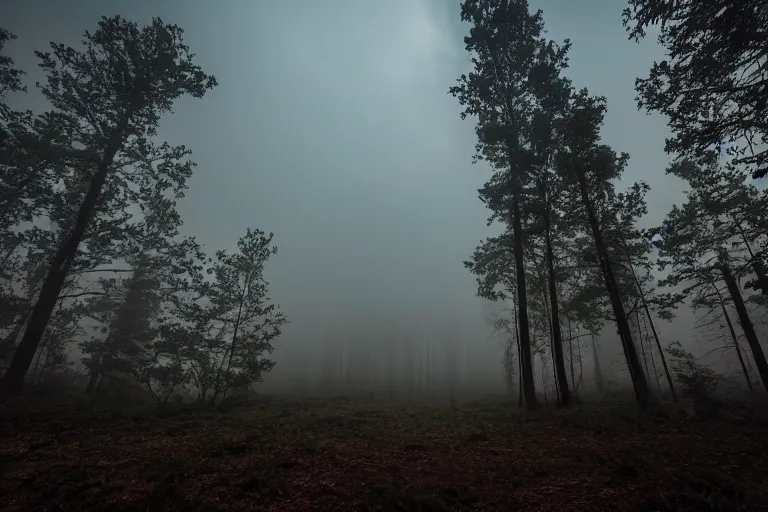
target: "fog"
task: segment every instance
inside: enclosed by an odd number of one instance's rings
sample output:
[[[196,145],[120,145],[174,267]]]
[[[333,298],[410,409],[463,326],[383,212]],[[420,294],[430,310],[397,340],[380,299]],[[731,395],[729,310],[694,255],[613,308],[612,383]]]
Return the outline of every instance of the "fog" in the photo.
[[[206,72],[214,74],[220,84],[202,101],[182,100],[161,124],[160,139],[190,147],[198,165],[181,206],[185,234],[196,236],[208,249],[232,248],[248,226],[274,232],[279,251],[266,267],[272,296],[292,322],[275,345],[276,366],[260,389],[287,392],[333,389],[343,383],[358,390],[403,387],[504,391],[501,338],[493,337],[489,317],[503,306],[476,299],[476,281],[462,265],[479,241],[495,231],[485,225],[488,214],[475,193],[491,173],[485,165],[473,165],[474,122],[459,119],[460,105],[446,91],[470,65],[461,39],[467,29],[459,20],[458,3],[441,0],[322,0],[194,2],[17,0],[3,2],[0,12],[5,27],[20,36],[8,50],[31,84],[43,78],[32,52],[45,49],[50,40],[76,45],[84,29],[93,29],[101,15],[119,14],[143,25],[156,15],[185,29],[185,40]],[[650,36],[641,45],[627,40],[619,18],[624,3],[610,0],[539,0],[530,4],[543,10],[549,38],[573,41],[568,74],[578,86],[608,97],[608,112],[603,132],[605,143],[632,156],[623,183],[645,180],[651,185],[646,226],[660,222],[673,203],[682,199],[682,182],[663,173],[669,159],[663,151],[667,120],[636,110],[634,83],[662,54]],[[626,372],[615,330],[610,326],[600,338],[602,372],[620,381]],[[658,325],[664,342],[678,338],[692,348],[693,313],[683,309],[675,321]],[[33,87],[24,106],[40,112],[45,105]],[[593,370],[587,343],[582,346],[585,381]],[[415,369],[428,363],[430,371]]]

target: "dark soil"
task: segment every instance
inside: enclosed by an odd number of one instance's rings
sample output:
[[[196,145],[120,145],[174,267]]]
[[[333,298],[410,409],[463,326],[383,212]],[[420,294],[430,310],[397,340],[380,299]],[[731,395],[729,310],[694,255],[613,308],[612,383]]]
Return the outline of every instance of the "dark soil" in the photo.
[[[520,414],[513,405],[489,401],[451,409],[389,405],[365,400],[261,400],[227,411],[185,411],[160,416],[68,407],[64,410],[22,410],[6,407],[0,422],[0,511],[130,511],[252,510],[281,512],[302,511],[570,511],[768,510],[768,463],[766,430],[746,421],[689,421],[673,408],[641,414],[632,405],[583,405],[570,410]]]

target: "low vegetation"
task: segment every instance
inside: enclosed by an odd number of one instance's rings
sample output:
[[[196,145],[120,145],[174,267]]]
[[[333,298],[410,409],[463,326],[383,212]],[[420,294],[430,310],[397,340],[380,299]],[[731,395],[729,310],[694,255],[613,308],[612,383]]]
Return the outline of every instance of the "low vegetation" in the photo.
[[[768,505],[768,462],[764,430],[742,418],[729,418],[701,421],[677,408],[659,408],[644,415],[625,403],[579,404],[568,410],[546,410],[524,415],[504,397],[457,404],[453,407],[397,403],[363,397],[284,399],[257,396],[228,408],[202,411],[170,406],[162,416],[145,409],[112,408],[75,398],[64,407],[20,405],[5,409],[0,440],[4,476],[0,482],[0,509],[8,511],[49,510],[174,510],[352,511],[573,510],[647,511],[684,510],[757,510]]]

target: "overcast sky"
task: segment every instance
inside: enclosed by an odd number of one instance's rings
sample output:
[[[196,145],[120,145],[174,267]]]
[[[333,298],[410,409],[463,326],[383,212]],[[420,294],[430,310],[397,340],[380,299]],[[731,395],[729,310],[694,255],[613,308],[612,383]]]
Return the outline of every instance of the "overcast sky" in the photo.
[[[446,91],[469,66],[462,39],[467,28],[459,21],[459,0],[229,0],[225,1],[5,0],[0,4],[0,21],[20,38],[9,48],[18,65],[30,72],[29,83],[41,79],[31,51],[46,48],[48,40],[77,44],[84,29],[94,29],[100,16],[118,14],[143,24],[156,15],[185,28],[185,39],[204,69],[217,77],[220,85],[202,100],[183,100],[161,127],[161,137],[190,147],[198,164],[181,207],[186,233],[197,236],[209,249],[232,248],[249,225],[273,232],[280,252],[268,265],[273,294],[292,320],[283,350],[287,354],[307,349],[296,340],[315,338],[329,326],[369,316],[393,319],[431,310],[435,325],[459,318],[457,330],[467,339],[483,338],[486,309],[474,296],[474,281],[461,264],[487,232],[486,213],[475,192],[488,176],[488,168],[470,164],[475,140],[472,121],[459,119],[460,105]],[[639,44],[627,40],[620,17],[624,2],[613,0],[539,0],[531,4],[542,9],[550,39],[572,39],[569,75],[577,86],[608,97],[604,141],[631,156],[624,183],[645,179],[651,185],[648,223],[659,222],[683,189],[678,181],[663,174],[668,160],[662,146],[668,132],[664,118],[636,111],[634,84],[662,54],[653,37]]]

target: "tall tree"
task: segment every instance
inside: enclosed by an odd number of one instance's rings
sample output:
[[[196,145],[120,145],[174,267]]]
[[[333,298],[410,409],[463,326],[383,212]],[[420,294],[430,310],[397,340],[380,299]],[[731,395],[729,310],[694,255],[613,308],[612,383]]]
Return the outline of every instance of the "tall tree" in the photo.
[[[560,70],[566,67],[567,42],[561,47],[543,38],[544,29],[541,11],[530,13],[527,0],[465,0],[461,5],[461,19],[472,24],[469,36],[464,39],[467,52],[472,54],[473,72],[458,78],[459,85],[449,89],[464,108],[461,117],[476,116],[478,141],[475,161],[486,160],[496,171],[480,193],[481,198],[493,212],[492,220],[502,219],[511,226],[513,238],[523,387],[527,407],[534,410],[537,406],[531,355],[531,340],[525,268],[525,239],[524,232],[526,189],[535,173],[545,165],[549,148],[538,147],[540,125],[532,121],[536,112],[542,113],[559,100],[558,94],[565,90],[564,80],[559,77]]]
[[[594,241],[595,253],[615,317],[619,335],[634,388],[637,400],[642,407],[649,403],[648,385],[634,344],[616,272],[615,258],[611,256],[599,215],[597,204],[600,199],[611,193],[612,187],[611,181],[621,175],[629,157],[626,153],[618,156],[609,146],[599,144],[601,127],[606,109],[604,98],[591,97],[585,89],[574,94],[569,114],[563,119],[558,128],[561,148],[556,157],[556,166],[567,181],[573,185],[572,189],[576,195],[573,202],[582,206]]]
[[[768,364],[746,307],[745,302],[737,282],[737,276],[743,267],[735,258],[732,241],[734,234],[721,219],[720,215],[711,213],[707,208],[708,204],[698,193],[692,191],[687,193],[687,201],[681,206],[674,205],[659,231],[663,239],[663,244],[660,250],[659,266],[662,271],[669,268],[670,272],[660,284],[667,286],[683,286],[682,290],[675,295],[678,301],[693,297],[704,290],[709,290],[714,283],[722,282],[726,285],[754,359],[764,386],[768,389]],[[671,172],[681,173],[679,166],[674,165]]]
[[[36,52],[48,80],[41,90],[54,107],[50,117],[67,137],[67,144],[57,149],[74,157],[82,174],[83,191],[77,212],[53,256],[38,299],[33,308],[23,337],[0,387],[0,392],[7,395],[21,392],[26,375],[75,256],[94,215],[106,199],[130,190],[129,183],[140,182],[143,174],[156,172],[164,175],[169,184],[182,182],[190,175],[192,163],[180,160],[188,153],[185,148],[153,144],[150,139],[155,136],[161,115],[171,109],[174,100],[186,94],[200,98],[217,83],[213,77],[205,74],[194,62],[187,46],[183,44],[183,30],[156,17],[151,24],[140,29],[136,24],[117,17],[102,18],[95,33],[85,32],[82,51],[52,42],[52,53]]]
[[[647,78],[637,80],[638,107],[668,115],[673,136],[667,141],[666,150],[675,156],[698,159],[705,158],[712,146],[728,141],[733,164],[741,165],[756,178],[768,174],[768,151],[764,144],[768,135],[768,97],[765,90],[768,68],[765,64],[768,51],[765,41],[768,36],[768,0],[713,0],[705,2],[690,0],[629,0],[629,6],[624,10],[623,21],[631,39],[638,40],[646,35],[646,27],[660,25],[659,42],[665,49],[669,59],[654,63]]]

